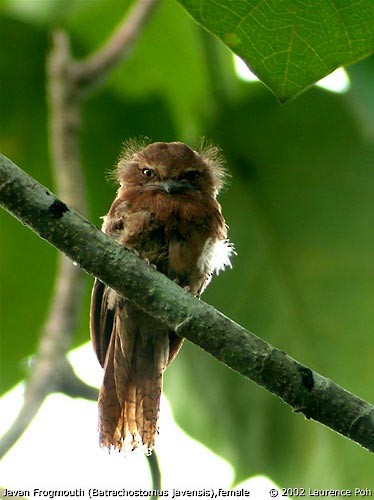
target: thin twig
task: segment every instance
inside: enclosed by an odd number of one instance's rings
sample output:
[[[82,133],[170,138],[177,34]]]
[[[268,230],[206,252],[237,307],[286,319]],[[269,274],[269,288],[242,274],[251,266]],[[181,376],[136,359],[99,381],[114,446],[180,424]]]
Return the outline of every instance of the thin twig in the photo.
[[[160,0],[138,0],[134,5],[130,13],[125,15],[119,26],[101,48],[96,52],[85,60],[76,62],[73,66],[73,74],[75,82],[81,91],[85,91],[95,86],[102,81],[115,66],[126,57],[129,56],[146,23]]]
[[[63,252],[82,267],[172,330],[201,347],[237,372],[261,385],[292,407],[294,411],[320,422],[374,452],[374,406],[340,387],[333,382],[308,368],[245,329],[203,302],[198,300],[117,243],[55,197],[44,187],[31,178],[9,160],[0,156],[0,203],[11,213]]]
[[[58,384],[58,392],[59,392],[73,398],[80,398],[92,401],[97,401],[99,392],[97,388],[87,384],[78,378],[70,364],[66,362],[64,371],[62,375]]]
[[[41,356],[32,370],[25,390],[24,401],[20,411],[10,427],[0,440],[0,460],[18,440],[26,430],[38,412],[45,399],[50,393],[59,392],[67,395],[71,397],[78,397],[90,400],[97,400],[98,393],[97,389],[86,384],[76,376],[71,366],[66,359],[58,354],[50,358],[45,358]]]
[[[161,491],[161,473],[158,460],[157,455],[155,450],[153,450],[152,454],[147,457],[147,459],[152,479],[152,490],[154,490],[158,492]],[[158,500],[159,496],[160,495],[152,495],[152,500]]]

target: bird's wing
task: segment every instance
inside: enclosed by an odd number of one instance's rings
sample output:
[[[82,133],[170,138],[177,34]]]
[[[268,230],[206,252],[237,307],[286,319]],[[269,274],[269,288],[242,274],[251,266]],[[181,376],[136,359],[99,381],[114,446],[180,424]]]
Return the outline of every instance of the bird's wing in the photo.
[[[92,289],[90,315],[90,330],[92,343],[98,359],[102,367],[104,367],[105,360],[112,335],[115,329],[115,318],[117,295],[113,290],[96,278]],[[102,231],[117,240],[119,239],[124,223],[124,216],[126,212],[126,204],[118,196],[113,202],[108,214],[103,219]]]
[[[104,368],[105,359],[112,334],[114,323],[115,310],[111,302],[111,296],[114,292],[106,285],[96,278],[94,284],[91,297],[90,326],[91,338],[93,345],[95,351],[100,364]]]

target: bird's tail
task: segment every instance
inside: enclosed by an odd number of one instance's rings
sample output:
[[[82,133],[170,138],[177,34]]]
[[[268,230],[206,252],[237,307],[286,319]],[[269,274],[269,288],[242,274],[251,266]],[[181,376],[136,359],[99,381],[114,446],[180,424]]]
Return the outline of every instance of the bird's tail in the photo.
[[[146,454],[150,454],[153,448],[158,429],[158,421],[164,369],[166,365],[165,340],[163,334],[153,337],[146,347],[139,338],[133,347],[131,367],[123,352],[120,335],[113,335],[108,350],[104,368],[104,378],[99,397],[99,438],[101,446],[118,449],[128,452],[141,447]]]

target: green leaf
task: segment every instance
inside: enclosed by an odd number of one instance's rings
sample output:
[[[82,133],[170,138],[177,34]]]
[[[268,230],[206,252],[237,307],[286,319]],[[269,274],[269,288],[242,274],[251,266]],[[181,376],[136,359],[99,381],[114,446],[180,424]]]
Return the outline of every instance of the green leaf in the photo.
[[[281,102],[287,101],[340,66],[348,65],[373,53],[374,49],[374,6],[372,0],[324,0],[317,2],[307,2],[299,0],[236,0],[178,0],[195,20],[216,36],[236,54],[246,61],[251,70],[271,89]]]

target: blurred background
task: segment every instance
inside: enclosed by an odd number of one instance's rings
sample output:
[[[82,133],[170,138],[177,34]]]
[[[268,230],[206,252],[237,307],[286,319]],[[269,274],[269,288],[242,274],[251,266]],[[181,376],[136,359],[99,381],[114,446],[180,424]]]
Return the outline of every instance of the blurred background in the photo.
[[[232,269],[215,278],[202,298],[226,315],[306,365],[366,400],[373,401],[374,309],[374,58],[365,60],[340,72],[341,83],[329,89],[314,86],[283,107],[265,86],[244,73],[230,51],[201,29],[174,0],[165,0],[157,9],[128,61],[115,70],[105,85],[84,103],[81,148],[89,200],[89,219],[99,227],[117,187],[106,179],[128,137],[146,136],[155,141],[183,141],[197,148],[203,135],[222,148],[231,178],[220,200],[237,252]],[[228,463],[227,488],[260,473],[284,487],[343,488],[374,487],[372,456],[357,445],[314,422],[293,413],[283,402],[221,364],[187,341],[165,376],[165,393],[178,426]],[[50,44],[49,32],[58,23],[67,28],[75,57],[83,57],[102,43],[122,16],[126,2],[115,0],[27,1],[4,0],[0,5],[0,72],[1,78],[0,151],[39,181],[54,190],[48,153],[45,63]],[[50,301],[55,273],[56,251],[5,212],[1,213],[1,360],[0,373],[1,395],[6,393],[25,378]],[[87,275],[85,299],[79,327],[74,338],[75,347],[87,342],[90,292],[93,279]],[[55,421],[55,432],[48,439],[57,454],[61,422]],[[74,421],[74,401],[65,407],[63,418]],[[183,460],[183,449],[178,449],[173,460]],[[96,423],[91,428],[93,442],[96,446]],[[96,420],[96,404],[89,410]],[[29,452],[36,456],[37,441]],[[71,443],[73,450],[80,447],[78,441]],[[0,485],[8,480],[0,476]]]

